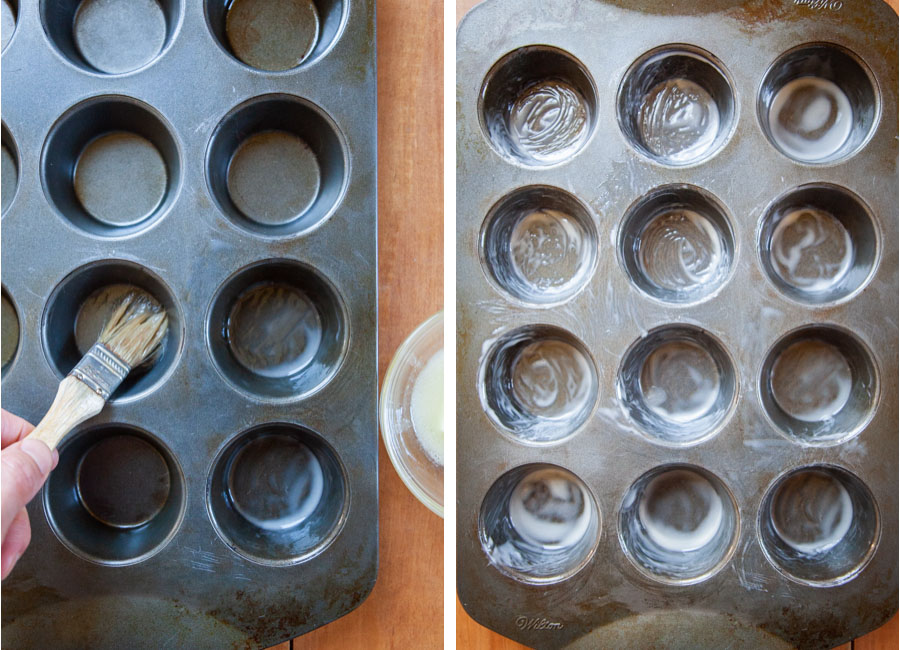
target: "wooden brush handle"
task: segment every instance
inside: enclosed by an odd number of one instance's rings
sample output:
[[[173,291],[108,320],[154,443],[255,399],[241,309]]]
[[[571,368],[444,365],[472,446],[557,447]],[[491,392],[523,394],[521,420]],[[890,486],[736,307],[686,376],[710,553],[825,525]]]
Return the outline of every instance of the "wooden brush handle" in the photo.
[[[105,404],[104,398],[74,376],[68,376],[60,383],[58,391],[50,408],[44,417],[27,438],[40,440],[47,444],[51,450],[55,448],[66,434],[79,424],[99,413]]]

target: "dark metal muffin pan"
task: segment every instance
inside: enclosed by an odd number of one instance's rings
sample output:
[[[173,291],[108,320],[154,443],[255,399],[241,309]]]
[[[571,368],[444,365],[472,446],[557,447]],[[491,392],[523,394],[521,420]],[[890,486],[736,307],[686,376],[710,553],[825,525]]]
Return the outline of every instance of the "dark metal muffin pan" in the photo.
[[[296,2],[313,39],[293,66],[271,73],[238,59],[226,36],[227,3],[142,0],[115,2],[34,2],[6,2],[16,23],[3,52],[3,407],[36,423],[51,403],[59,381],[81,356],[75,324],[88,329],[123,284],[151,293],[168,311],[170,330],[161,355],[151,367],[135,369],[101,414],[72,432],[61,444],[59,466],[29,509],[33,542],[3,586],[3,647],[266,647],[321,626],[359,606],[374,586],[377,565],[376,152],[374,1],[364,0]],[[256,290],[303,317],[291,332],[290,367],[260,367],[239,356],[229,342],[238,340],[256,362],[270,352],[254,348],[253,328],[276,318],[257,303],[235,307]],[[278,34],[263,47],[263,55],[278,57]],[[242,3],[245,19],[255,11],[250,0]]]
[[[794,0],[683,2],[487,0],[464,18],[457,36],[458,247],[457,251],[458,591],[463,606],[479,623],[531,647],[655,647],[830,648],[882,625],[897,610],[897,350],[897,18],[886,3]],[[800,161],[791,146],[777,146],[767,114],[784,85],[813,75],[841,88],[851,112],[842,140],[815,161]],[[840,278],[824,291],[773,244],[797,208],[825,211],[822,241],[840,263]],[[702,148],[654,127],[649,96],[667,91],[717,109],[705,116]],[[671,237],[699,227],[707,250],[679,249],[684,272],[674,278],[664,273]],[[809,390],[831,391],[827,410],[817,413],[805,400]],[[703,385],[677,359],[716,379],[707,392],[690,392]],[[833,369],[816,381],[811,371],[817,363]],[[666,225],[672,213],[702,215]],[[703,283],[682,281],[692,273],[703,275]]]

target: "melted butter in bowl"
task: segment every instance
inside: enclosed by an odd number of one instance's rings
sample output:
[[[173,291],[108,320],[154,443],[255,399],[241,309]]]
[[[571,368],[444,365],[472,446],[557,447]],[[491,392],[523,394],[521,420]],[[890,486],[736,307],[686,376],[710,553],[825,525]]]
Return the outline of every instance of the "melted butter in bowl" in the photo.
[[[418,326],[400,346],[386,372],[380,396],[379,417],[384,445],[396,472],[413,495],[434,513],[443,516],[444,443],[443,356],[443,312],[439,312]]]
[[[444,413],[443,384],[444,352],[442,348],[430,358],[416,378],[413,387],[410,408],[412,423],[417,439],[427,454],[437,465],[444,466]]]

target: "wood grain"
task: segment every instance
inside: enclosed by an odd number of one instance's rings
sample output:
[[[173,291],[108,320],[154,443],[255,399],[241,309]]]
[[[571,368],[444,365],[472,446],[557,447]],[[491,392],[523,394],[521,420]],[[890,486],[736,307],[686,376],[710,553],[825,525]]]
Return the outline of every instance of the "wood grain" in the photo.
[[[443,3],[438,0],[377,0],[378,114],[379,325],[379,383],[398,346],[417,325],[443,307],[443,130],[442,109],[443,71]],[[441,648],[443,644],[443,520],[421,505],[401,482],[379,440],[380,540],[379,575],[373,592],[358,609],[332,623],[293,640],[293,649]],[[288,650],[284,643],[277,650]]]
[[[456,611],[457,615],[457,631],[456,635],[457,647],[466,650],[517,650],[527,648],[482,626],[469,617],[457,599]],[[880,628],[850,643],[843,644],[833,650],[898,650],[898,615],[895,615],[889,622]],[[483,0],[457,0],[457,25],[471,8]],[[897,13],[899,0],[885,0]]]
[[[483,0],[457,0],[457,24],[461,21],[465,14],[473,7],[481,2]]]
[[[476,622],[465,611],[457,597],[456,606],[457,615],[456,646],[462,650],[527,650],[527,647],[492,631]]]
[[[898,614],[896,613],[891,620],[880,628],[868,634],[853,641],[853,650],[897,650],[898,646]],[[896,0],[893,0],[892,5],[896,9]]]

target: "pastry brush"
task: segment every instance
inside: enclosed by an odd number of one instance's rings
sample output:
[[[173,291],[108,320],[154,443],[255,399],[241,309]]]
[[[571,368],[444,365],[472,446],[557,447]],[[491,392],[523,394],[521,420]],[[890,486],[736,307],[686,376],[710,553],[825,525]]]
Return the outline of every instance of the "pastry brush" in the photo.
[[[41,440],[53,450],[65,435],[80,423],[100,413],[111,394],[133,369],[151,360],[157,353],[168,330],[168,317],[163,307],[149,296],[132,292],[125,296],[106,321],[97,341],[61,383],[50,409],[27,438]]]

